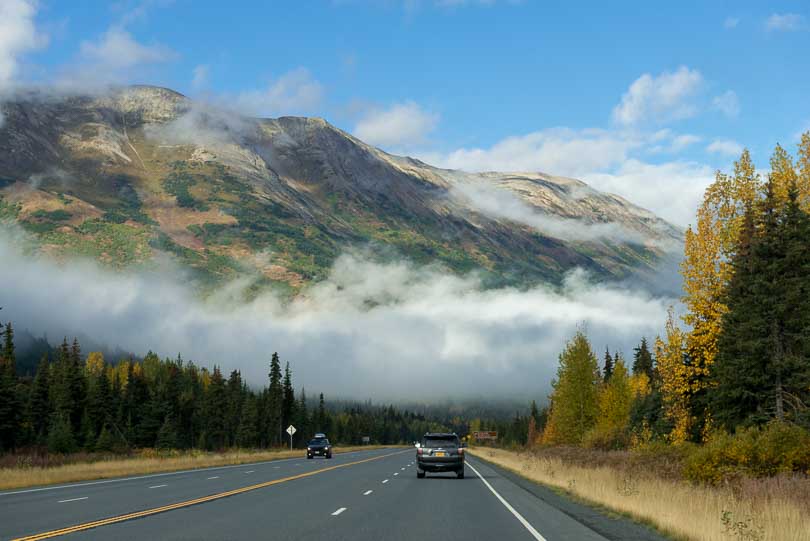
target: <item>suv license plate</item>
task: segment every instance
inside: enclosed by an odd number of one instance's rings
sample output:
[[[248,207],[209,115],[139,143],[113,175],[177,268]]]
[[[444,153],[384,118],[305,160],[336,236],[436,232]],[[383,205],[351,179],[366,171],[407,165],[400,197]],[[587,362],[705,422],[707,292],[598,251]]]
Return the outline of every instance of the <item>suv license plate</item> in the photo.
[[[438,457],[445,457],[447,453],[439,451],[441,452],[437,452],[434,454]]]

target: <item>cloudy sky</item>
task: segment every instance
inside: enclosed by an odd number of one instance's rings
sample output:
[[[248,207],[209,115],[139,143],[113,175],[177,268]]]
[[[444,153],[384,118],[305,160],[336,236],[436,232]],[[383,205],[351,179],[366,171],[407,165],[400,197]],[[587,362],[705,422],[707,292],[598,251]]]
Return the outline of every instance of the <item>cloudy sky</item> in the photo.
[[[471,170],[534,170],[583,178],[598,188],[619,193],[682,226],[691,222],[696,201],[717,168],[726,168],[745,146],[763,168],[775,142],[793,147],[799,134],[810,127],[810,75],[806,53],[810,48],[810,21],[806,3],[800,1],[756,2],[549,2],[534,0],[330,0],[299,2],[232,1],[227,4],[187,0],[139,0],[63,2],[52,0],[0,0],[0,87],[37,83],[77,86],[134,82],[164,85],[196,98],[225,102],[254,115],[318,115],[384,149],[414,155],[438,165]]]

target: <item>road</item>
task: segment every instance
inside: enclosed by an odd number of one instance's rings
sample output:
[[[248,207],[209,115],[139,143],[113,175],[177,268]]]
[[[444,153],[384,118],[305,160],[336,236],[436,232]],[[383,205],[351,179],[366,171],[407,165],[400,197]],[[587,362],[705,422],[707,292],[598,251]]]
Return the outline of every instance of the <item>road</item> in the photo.
[[[156,540],[229,539],[390,540],[439,539],[443,541],[488,539],[601,541],[608,540],[662,540],[647,528],[576,503],[474,457],[468,457],[465,480],[450,474],[428,475],[427,479],[416,479],[414,449],[393,448],[335,455],[333,459],[293,459],[15,491],[0,492],[0,539],[64,537],[70,539],[145,539]]]

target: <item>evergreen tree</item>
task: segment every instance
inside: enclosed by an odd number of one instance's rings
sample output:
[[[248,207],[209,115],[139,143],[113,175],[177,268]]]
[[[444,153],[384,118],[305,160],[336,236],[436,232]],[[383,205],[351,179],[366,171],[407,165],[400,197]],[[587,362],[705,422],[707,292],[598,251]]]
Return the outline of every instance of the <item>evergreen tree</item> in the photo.
[[[171,415],[167,415],[161,427],[158,432],[156,439],[155,448],[162,450],[170,450],[178,447],[178,440],[175,422],[173,420]]]
[[[612,376],[614,363],[614,359],[612,358],[608,348],[606,346],[604,360],[603,378],[604,382],[608,382]]]
[[[320,392],[317,416],[316,431],[321,432],[326,432],[327,428],[326,423],[326,411],[325,407],[324,394]]]
[[[21,406],[17,386],[16,366],[12,324],[10,322],[5,326],[4,337],[4,345],[0,359],[0,451],[14,449],[20,434]]]
[[[245,390],[242,383],[241,374],[238,370],[233,370],[230,375],[227,384],[227,401],[228,405],[227,410],[226,428],[228,445],[236,445],[237,433],[239,429],[244,399]]]
[[[63,412],[54,417],[54,418],[49,430],[48,439],[48,450],[53,453],[69,453],[75,451],[77,446],[73,430],[68,415]]]
[[[242,413],[238,430],[236,444],[240,447],[248,448],[255,447],[257,442],[258,410],[257,399],[254,394],[250,393],[246,396],[242,411]]]
[[[781,420],[794,413],[808,397],[810,345],[807,331],[810,327],[810,256],[806,248],[806,240],[810,234],[810,218],[799,208],[796,187],[789,187],[786,205],[780,204],[775,185],[769,180],[756,225],[752,208],[741,236],[739,255],[733,260],[734,274],[725,298],[729,308],[723,319],[723,329],[719,341],[718,364],[711,373],[716,387],[711,398],[711,407],[716,420],[731,430],[739,425],[762,424],[773,418]]]
[[[49,380],[50,364],[46,354],[39,362],[35,376],[32,383],[28,400],[27,409],[28,425],[30,426],[32,441],[38,445],[44,444],[48,429],[48,420],[51,415],[49,397],[50,393],[49,388]]]
[[[227,398],[224,380],[219,367],[215,366],[211,377],[211,381],[206,393],[205,402],[207,447],[215,449],[223,448],[227,442],[227,433],[224,413],[227,413]]]
[[[634,375],[646,374],[651,382],[654,378],[654,363],[652,355],[645,337],[642,337],[640,344],[634,350],[634,360],[632,368],[632,371]]]
[[[594,426],[598,412],[597,396],[599,377],[597,360],[586,337],[583,332],[578,331],[560,355],[557,379],[553,384],[549,420],[545,428],[543,439],[548,443],[579,444],[586,432]],[[522,434],[527,433],[523,429]]]
[[[283,440],[283,434],[282,421],[283,391],[280,361],[277,352],[274,352],[271,359],[269,377],[270,381],[266,406],[267,410],[268,432],[270,436],[270,444],[280,444]]]

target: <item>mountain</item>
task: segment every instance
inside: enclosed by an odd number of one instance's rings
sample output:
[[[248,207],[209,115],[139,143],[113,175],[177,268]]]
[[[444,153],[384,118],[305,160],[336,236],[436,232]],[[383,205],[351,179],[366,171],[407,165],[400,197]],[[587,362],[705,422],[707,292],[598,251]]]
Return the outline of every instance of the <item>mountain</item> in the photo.
[[[440,264],[457,273],[479,271],[488,285],[523,285],[542,282],[558,283],[567,271],[581,266],[602,281],[652,275],[669,250],[683,241],[681,231],[651,213],[615,195],[598,192],[579,180],[534,173],[470,173],[436,168],[415,159],[390,155],[317,118],[255,119],[195,102],[171,90],[139,85],[93,95],[58,95],[40,91],[21,92],[3,103],[0,136],[0,217],[15,220],[33,234],[39,251],[60,258],[75,255],[89,256],[113,268],[153,268],[167,256],[179,264],[204,290],[238,277],[252,277],[254,292],[270,286],[294,294],[307,284],[324,278],[334,260],[346,250],[359,249],[374,257]]]

